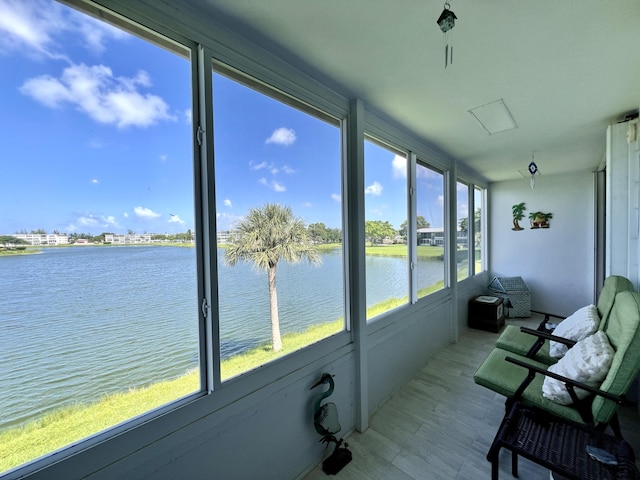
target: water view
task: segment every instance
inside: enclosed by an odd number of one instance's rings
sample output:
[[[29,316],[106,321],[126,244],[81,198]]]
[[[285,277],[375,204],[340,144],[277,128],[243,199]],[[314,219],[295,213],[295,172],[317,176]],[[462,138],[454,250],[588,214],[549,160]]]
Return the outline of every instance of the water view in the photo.
[[[78,247],[45,249],[38,255],[1,257],[0,262],[0,351],[4,373],[0,378],[0,430],[23,423],[61,406],[94,401],[106,394],[178,377],[199,365],[195,248],[140,246],[125,247]],[[322,254],[322,266],[278,264],[279,309],[282,333],[301,331],[311,325],[333,321],[343,316],[342,257],[340,250]],[[225,358],[259,344],[270,342],[266,272],[256,272],[248,263],[230,267],[219,261],[219,278],[221,357]],[[367,264],[368,277],[381,280],[367,286],[367,306],[390,298],[406,296],[406,281],[394,281],[407,276],[406,258],[368,256]],[[432,284],[442,275],[442,261],[433,261]]]

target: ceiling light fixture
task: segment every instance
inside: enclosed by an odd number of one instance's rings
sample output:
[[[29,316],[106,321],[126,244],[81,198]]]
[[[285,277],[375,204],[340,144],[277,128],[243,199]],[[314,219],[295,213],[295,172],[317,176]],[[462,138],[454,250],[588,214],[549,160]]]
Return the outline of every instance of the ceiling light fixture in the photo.
[[[468,110],[468,112],[480,125],[489,135],[491,135],[517,128],[517,125],[503,99],[500,99]]]

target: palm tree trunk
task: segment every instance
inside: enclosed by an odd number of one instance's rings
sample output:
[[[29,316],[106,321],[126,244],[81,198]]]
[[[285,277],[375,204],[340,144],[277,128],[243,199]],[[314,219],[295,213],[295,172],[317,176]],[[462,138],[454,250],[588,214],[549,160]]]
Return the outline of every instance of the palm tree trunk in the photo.
[[[276,283],[276,268],[277,264],[273,264],[275,265],[269,266],[268,275],[270,306],[271,335],[272,339],[272,348],[274,352],[278,352],[282,350],[282,343],[280,331],[278,309],[278,305]]]

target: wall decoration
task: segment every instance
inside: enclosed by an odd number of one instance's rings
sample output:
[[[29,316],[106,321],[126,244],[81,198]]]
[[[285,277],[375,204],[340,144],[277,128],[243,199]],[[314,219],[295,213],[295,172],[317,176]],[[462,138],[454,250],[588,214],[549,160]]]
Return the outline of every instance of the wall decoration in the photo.
[[[539,211],[537,212],[533,212],[529,214],[529,217],[531,225],[531,229],[544,228],[549,228],[549,220],[553,217],[553,213],[544,213]]]
[[[512,230],[517,231],[524,230],[524,228],[519,225],[519,221],[524,218],[524,212],[526,208],[524,202],[517,204],[512,206],[513,222],[513,226]]]
[[[534,160],[534,154],[532,151],[531,161],[528,166],[529,173],[531,174],[530,185],[532,190],[534,189],[535,185],[535,175],[539,173],[538,167]]]

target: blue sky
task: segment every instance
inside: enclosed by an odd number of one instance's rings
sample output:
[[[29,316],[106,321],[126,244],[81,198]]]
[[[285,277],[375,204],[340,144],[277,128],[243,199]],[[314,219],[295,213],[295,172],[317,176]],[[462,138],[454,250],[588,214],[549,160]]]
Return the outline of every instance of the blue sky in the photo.
[[[0,125],[2,148],[0,155],[0,235],[39,229],[69,233],[175,233],[194,228],[190,69],[189,60],[54,2],[42,0],[0,0]],[[332,228],[341,228],[340,133],[336,127],[214,73],[216,200],[218,229],[228,229],[250,209],[269,201],[288,205],[308,223],[321,222]],[[403,159],[389,151],[369,144],[366,149],[366,220],[389,220],[397,229],[406,216],[406,176],[403,171]],[[427,208],[422,214],[436,226],[443,225],[437,204],[442,202],[441,191],[431,191],[434,178],[422,178]]]

